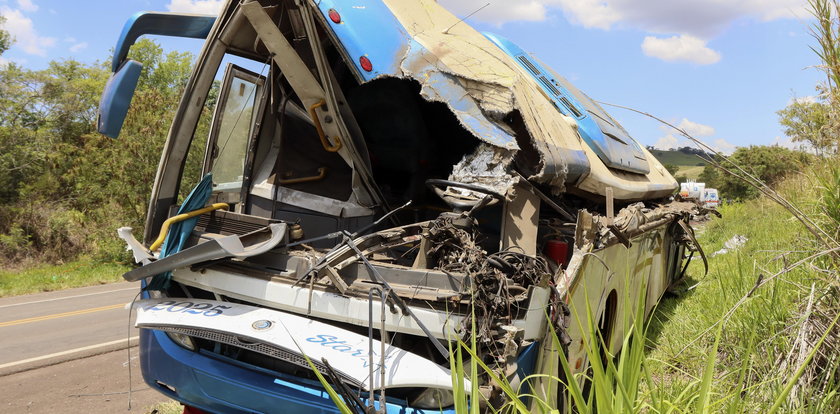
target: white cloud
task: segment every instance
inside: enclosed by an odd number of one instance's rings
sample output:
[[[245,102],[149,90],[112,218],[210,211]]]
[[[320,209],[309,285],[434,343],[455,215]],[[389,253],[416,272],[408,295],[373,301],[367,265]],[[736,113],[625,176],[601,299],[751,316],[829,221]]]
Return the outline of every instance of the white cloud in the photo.
[[[634,0],[550,0],[559,5],[567,15],[584,26],[603,28],[603,24],[629,26],[653,33],[682,33],[704,38],[715,36],[736,20],[743,18],[753,18],[766,21],[782,18],[801,17],[808,15],[804,10],[805,2],[798,0],[743,0],[739,1],[725,0],[648,0],[641,2]]]
[[[697,137],[706,137],[714,135],[716,131],[714,127],[690,121],[684,117],[677,126],[677,127],[683,130],[690,135]]]
[[[570,21],[588,28],[596,28],[605,30],[609,30],[613,25],[625,19],[620,10],[616,9],[607,3],[597,0],[584,0],[576,1],[560,0],[556,2],[563,10]]]
[[[669,134],[663,137],[662,137],[653,145],[655,148],[663,150],[674,149],[685,145],[679,145],[680,143],[678,139],[673,136],[673,134]]]
[[[724,139],[720,138],[714,141],[710,146],[715,150],[726,155],[731,155],[737,147]]]
[[[544,20],[552,9],[561,10],[570,21],[588,28],[610,29],[614,26],[628,26],[652,33],[668,34],[679,33],[703,38],[714,37],[734,21],[743,18],[750,18],[767,21],[783,18],[802,18],[809,15],[805,10],[806,2],[799,0],[657,0],[640,1],[636,0],[510,0],[494,2],[470,19],[495,23],[523,20]],[[439,0],[441,4],[457,15],[464,16],[486,4],[488,0]],[[182,2],[189,0],[171,0]]]
[[[646,36],[641,46],[643,53],[648,56],[658,58],[670,62],[682,61],[705,65],[717,63],[721,58],[721,54],[707,47],[706,42],[698,38],[688,35],[681,35],[665,38],[659,38],[652,36]]]
[[[666,125],[661,125],[660,129],[665,135],[660,138],[653,146],[659,149],[674,149],[689,146],[694,147],[693,142],[680,134],[672,128]],[[694,122],[684,118],[676,126],[692,136],[698,139],[715,135],[716,131],[714,127]],[[717,148],[716,145],[723,149],[731,147],[734,151],[734,146],[719,138],[712,147],[719,151],[724,152]]]
[[[29,12],[34,12],[38,10],[39,8],[38,6],[34,4],[32,0],[17,0],[17,1],[18,6],[21,10]]]
[[[487,0],[439,0],[440,4],[459,17],[464,17],[476,12],[469,20],[474,20],[500,24],[511,21],[540,21],[545,20],[547,11],[546,2],[537,0],[511,0],[490,2],[489,6]]]
[[[701,53],[693,59],[673,59],[669,61],[684,61],[716,63],[720,58],[720,54],[706,47],[706,41],[717,36],[737,20],[750,19],[765,21],[787,18],[803,18],[809,15],[804,0],[680,0],[509,0],[495,2],[470,18],[470,20],[501,24],[512,21],[544,21],[553,9],[561,11],[570,22],[589,28],[608,30],[615,28],[633,28],[647,33],[663,35],[677,35],[675,40],[652,37],[646,40],[648,47],[661,46],[662,40],[669,40],[672,47],[681,42],[681,47],[692,47]],[[465,16],[486,4],[489,0],[438,0],[441,4],[458,16]],[[700,45],[687,39],[698,39]]]
[[[32,20],[24,15],[20,10],[14,9],[14,10],[4,6],[0,8],[0,14],[7,19],[3,27],[15,40],[13,47],[21,48],[27,54],[42,56],[46,56],[46,49],[55,45],[56,39],[52,37],[43,37],[38,34],[34,27]]]
[[[166,5],[167,11],[176,12],[202,14],[210,14],[214,15],[218,14],[223,4],[223,0],[172,0]]]
[[[88,43],[86,42],[82,42],[74,44],[69,48],[70,53],[71,52],[75,52],[74,53],[82,50],[88,47]]]

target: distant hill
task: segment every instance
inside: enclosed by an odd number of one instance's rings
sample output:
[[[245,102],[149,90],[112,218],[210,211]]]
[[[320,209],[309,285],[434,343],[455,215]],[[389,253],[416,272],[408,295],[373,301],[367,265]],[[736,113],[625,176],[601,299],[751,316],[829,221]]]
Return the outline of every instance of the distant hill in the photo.
[[[710,157],[708,154],[700,150],[694,148],[688,147],[679,148],[674,150],[661,150],[650,147],[647,149],[663,164],[670,164],[682,167],[689,167],[704,166],[708,163],[699,157],[700,156]]]

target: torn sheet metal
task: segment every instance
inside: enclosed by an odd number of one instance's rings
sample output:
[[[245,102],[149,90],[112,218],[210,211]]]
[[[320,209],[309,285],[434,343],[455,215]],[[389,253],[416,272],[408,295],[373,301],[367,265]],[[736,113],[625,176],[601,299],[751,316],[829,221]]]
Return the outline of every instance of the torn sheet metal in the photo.
[[[650,170],[647,174],[625,172],[608,167],[582,138],[575,118],[561,113],[541,86],[515,60],[487,38],[431,0],[404,1],[392,0],[349,3],[326,0],[317,4],[324,17],[332,7],[338,10],[344,20],[337,24],[327,23],[344,48],[349,62],[353,62],[357,76],[362,82],[385,76],[414,79],[420,82],[424,99],[446,103],[464,127],[483,142],[511,151],[526,158],[530,167],[525,172],[530,180],[550,186],[553,194],[560,194],[569,185],[588,194],[604,195],[607,187],[613,187],[616,200],[640,200],[667,196],[676,187],[676,182],[648,152],[641,148],[641,155],[649,162]],[[362,55],[372,62],[373,69],[367,71],[359,65]],[[521,117],[521,130],[512,131],[511,118]],[[394,27],[371,34],[368,28],[384,26]]]
[[[679,202],[675,201],[649,209],[641,202],[632,204],[620,210],[613,219],[602,216],[592,216],[597,233],[595,239],[595,247],[599,248],[615,244],[646,232],[652,228],[657,227],[667,222],[671,222],[681,218],[686,219],[692,215],[699,213],[699,208],[695,203]]]
[[[287,223],[273,223],[266,228],[240,236],[232,235],[212,239],[172,254],[163,258],[126,272],[123,276],[127,281],[137,281],[142,279],[199,263],[226,258],[243,259],[247,257],[256,256],[267,252],[286,240],[287,234]]]
[[[438,56],[428,50],[412,38],[406,54],[401,60],[399,77],[411,77],[421,83],[421,94],[427,101],[445,103],[465,128],[482,141],[501,148],[511,150],[519,149],[514,136],[503,124],[488,118],[479,105],[485,105],[492,111],[498,114],[509,112],[512,107],[510,93],[501,85],[495,85],[491,83],[474,81],[469,83],[469,89],[439,60]],[[484,101],[475,99],[471,92],[488,99]]]
[[[530,179],[552,186],[555,193],[562,192],[571,168],[575,179],[586,174],[590,160],[586,158],[575,120],[561,113],[548,101],[544,91],[505,53],[480,33],[463,23],[454,24],[459,20],[436,5],[424,1],[414,2],[385,2],[412,38],[412,42],[422,46],[422,51],[412,45],[402,66],[403,75],[418,79],[424,86],[445,98],[464,125],[473,132],[481,125],[486,132],[488,124],[505,133],[512,144],[516,144],[515,135],[501,119],[505,116],[518,113],[522,120],[524,139],[536,154],[536,161]],[[470,100],[480,112],[471,108],[466,113],[459,113],[457,105]],[[475,135],[486,142],[498,146],[497,140]],[[440,75],[449,81],[446,85],[435,82]],[[474,117],[481,122],[466,118],[464,114]],[[453,93],[459,99],[452,101]],[[507,148],[520,149],[511,145]]]
[[[476,184],[490,189],[499,194],[505,194],[519,180],[508,172],[510,164],[513,159],[513,152],[494,147],[486,144],[478,145],[474,152],[465,156],[460,162],[455,165],[449,179],[450,180],[468,184]]]
[[[154,255],[133,236],[131,227],[120,227],[117,231],[119,237],[126,242],[127,246],[126,250],[132,251],[133,257],[136,263],[144,265],[149,264],[151,261],[156,259]]]

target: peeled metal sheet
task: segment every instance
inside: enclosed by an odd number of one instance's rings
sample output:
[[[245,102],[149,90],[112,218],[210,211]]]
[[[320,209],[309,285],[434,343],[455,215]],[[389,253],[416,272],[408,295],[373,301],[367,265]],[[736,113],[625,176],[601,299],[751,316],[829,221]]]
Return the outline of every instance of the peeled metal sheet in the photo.
[[[123,277],[128,281],[136,281],[176,269],[190,266],[194,264],[225,258],[243,258],[263,254],[280,244],[286,238],[287,228],[286,223],[274,223],[269,225],[270,233],[266,233],[269,237],[260,239],[247,245],[243,244],[242,239],[249,239],[263,231],[259,231],[242,236],[232,235],[204,242],[125,273]]]

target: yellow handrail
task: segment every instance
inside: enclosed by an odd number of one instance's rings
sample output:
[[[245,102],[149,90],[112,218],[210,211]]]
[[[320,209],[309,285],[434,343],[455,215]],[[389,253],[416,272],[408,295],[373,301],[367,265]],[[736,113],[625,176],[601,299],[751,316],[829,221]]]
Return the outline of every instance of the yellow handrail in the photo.
[[[305,177],[285,179],[278,180],[280,185],[287,185],[303,183],[321,180],[321,179],[325,178],[327,171],[327,167],[319,167],[318,170],[318,175]]]
[[[309,114],[312,119],[317,131],[319,135],[320,140],[324,149],[329,152],[336,152],[342,147],[342,143],[339,137],[334,137],[335,145],[333,145],[329,142],[321,125],[320,120],[316,114],[315,109],[325,105],[326,103],[324,99],[314,104],[309,107]]]
[[[202,214],[212,211],[223,209],[227,210],[229,207],[227,203],[215,203],[210,206],[200,209],[174,216],[166,220],[161,227],[161,231],[157,239],[152,244],[150,247],[151,252],[157,250],[163,243],[171,225],[171,224],[189,219]]]

